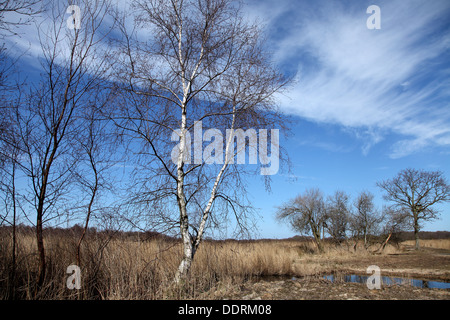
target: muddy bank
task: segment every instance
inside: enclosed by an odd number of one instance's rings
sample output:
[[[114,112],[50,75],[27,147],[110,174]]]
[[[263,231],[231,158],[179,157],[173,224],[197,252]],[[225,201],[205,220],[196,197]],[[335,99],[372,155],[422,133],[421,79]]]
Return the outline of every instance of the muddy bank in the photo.
[[[382,276],[396,276],[409,278],[450,281],[450,250],[428,248],[415,251],[406,247],[403,251],[392,254],[356,256],[342,256],[337,255],[319,256],[299,258],[295,263],[293,269],[299,271],[294,280],[289,277],[277,279],[273,278],[245,283],[239,287],[234,289],[224,298],[229,299],[260,300],[270,299],[279,300],[372,300],[450,300],[450,289],[440,289],[420,288],[405,284],[382,285],[380,289],[369,289],[365,283],[350,283],[343,281],[332,281],[324,279],[323,275],[329,273],[345,275],[354,273],[365,274],[368,266],[375,265],[380,267]]]
[[[336,273],[355,274],[365,274],[368,267],[373,265],[378,266],[381,270],[381,275],[423,279],[450,281],[450,250],[445,249],[425,248],[418,251],[413,250],[409,247],[403,247],[402,249],[394,252],[379,255],[375,254],[336,254],[305,256],[298,259],[293,263],[293,271],[298,273],[301,276]]]
[[[241,286],[227,296],[225,299],[250,300],[411,300],[450,300],[450,290],[417,288],[409,286],[400,285],[384,286],[379,289],[369,290],[365,284],[353,283],[340,283],[314,277],[306,277],[306,278],[294,280],[264,281],[249,283]]]

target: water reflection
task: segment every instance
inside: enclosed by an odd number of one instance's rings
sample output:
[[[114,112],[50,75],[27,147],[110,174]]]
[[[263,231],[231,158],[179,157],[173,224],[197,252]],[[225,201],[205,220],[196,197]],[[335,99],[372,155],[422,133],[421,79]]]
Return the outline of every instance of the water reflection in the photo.
[[[410,285],[415,287],[424,288],[450,289],[450,282],[436,281],[424,280],[393,277],[382,276],[381,279],[383,285],[392,285],[396,284],[401,285]],[[333,282],[336,281],[340,281],[358,283],[366,283],[369,276],[363,275],[357,275],[353,274],[351,275],[325,275],[324,278]]]

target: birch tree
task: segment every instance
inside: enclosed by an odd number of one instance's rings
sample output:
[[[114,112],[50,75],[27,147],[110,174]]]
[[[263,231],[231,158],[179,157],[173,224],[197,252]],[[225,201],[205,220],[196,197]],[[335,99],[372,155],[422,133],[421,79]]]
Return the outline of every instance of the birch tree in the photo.
[[[122,40],[120,44],[121,69],[116,71],[123,94],[113,117],[122,136],[130,139],[130,151],[138,158],[139,168],[134,180],[139,187],[131,202],[145,206],[145,219],[151,220],[152,226],[170,230],[177,227],[182,243],[183,256],[174,278],[178,283],[188,275],[192,262],[208,228],[225,228],[228,224],[228,214],[233,215],[239,230],[245,230],[252,210],[245,198],[245,175],[266,170],[267,161],[261,161],[250,168],[246,165],[236,165],[238,131],[251,137],[254,132],[259,142],[277,141],[278,130],[283,128],[282,116],[275,109],[274,96],[289,82],[274,66],[264,48],[260,28],[244,19],[240,2],[228,0],[139,0],[133,2],[135,25],[130,30],[125,18],[121,19]],[[268,150],[259,148],[247,140],[248,155]],[[271,144],[272,159],[278,161],[276,152],[279,146]]]

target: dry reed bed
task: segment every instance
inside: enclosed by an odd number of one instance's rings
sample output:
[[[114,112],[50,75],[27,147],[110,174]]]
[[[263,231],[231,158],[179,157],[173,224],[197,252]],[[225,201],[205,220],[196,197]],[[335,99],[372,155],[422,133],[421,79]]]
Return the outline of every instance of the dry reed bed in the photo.
[[[292,275],[301,276],[319,274],[327,271],[333,267],[325,262],[330,258],[358,254],[367,254],[366,250],[353,253],[347,248],[327,244],[325,253],[318,255],[312,242],[289,240],[266,241],[204,241],[196,254],[189,279],[183,286],[173,286],[173,280],[176,269],[181,259],[181,246],[179,242],[156,239],[145,241],[121,237],[114,234],[110,236],[90,236],[83,243],[81,254],[81,276],[82,288],[78,290],[69,290],[66,286],[67,275],[66,270],[68,266],[75,263],[75,252],[77,237],[69,236],[48,236],[45,240],[48,269],[44,288],[36,295],[33,285],[37,269],[36,242],[32,233],[18,236],[17,257],[17,269],[14,284],[11,278],[11,243],[5,236],[0,242],[2,266],[0,270],[0,293],[2,298],[34,299],[38,298],[49,299],[178,299],[182,298],[197,299],[214,299],[233,287],[256,277],[275,275]]]
[[[52,235],[45,239],[47,262],[47,274],[44,288],[36,295],[33,286],[37,269],[36,241],[33,234],[21,234],[17,240],[17,263],[15,281],[12,280],[11,240],[4,236],[0,242],[0,256],[2,263],[0,270],[0,294],[3,299],[12,297],[23,299],[68,299],[72,298],[95,299],[126,299],[205,298],[221,286],[233,286],[255,276],[291,274],[292,270],[292,263],[298,255],[298,249],[294,243],[250,242],[241,242],[231,241],[217,242],[205,241],[197,252],[192,268],[190,278],[183,288],[173,286],[173,280],[176,269],[181,259],[181,246],[178,242],[161,240],[139,241],[118,236],[106,237],[88,237],[83,243],[81,253],[81,290],[68,290],[66,286],[67,275],[66,270],[69,265],[76,264],[75,255],[77,237]]]
[[[425,240],[420,240],[420,246],[423,247],[429,248],[446,249],[450,249],[450,239],[423,239]],[[415,241],[413,240],[402,241],[402,245],[413,246],[415,245]]]

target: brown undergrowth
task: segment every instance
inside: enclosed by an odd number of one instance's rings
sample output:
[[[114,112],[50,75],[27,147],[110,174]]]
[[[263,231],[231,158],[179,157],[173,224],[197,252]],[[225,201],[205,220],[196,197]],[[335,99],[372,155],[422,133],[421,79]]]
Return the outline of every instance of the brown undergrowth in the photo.
[[[142,239],[135,237],[125,237],[113,232],[90,235],[84,241],[81,250],[81,290],[68,290],[66,281],[70,274],[66,273],[68,265],[75,264],[77,237],[69,234],[48,235],[45,240],[48,261],[46,278],[43,287],[38,291],[34,286],[37,268],[36,242],[33,233],[18,233],[15,272],[12,263],[10,238],[4,235],[0,239],[0,299],[206,299],[218,299],[226,295],[228,291],[249,281],[266,276],[292,276],[301,277],[321,274],[338,270],[347,261],[374,255],[360,246],[355,250],[352,246],[327,243],[324,253],[318,253],[313,242],[303,240],[205,241],[196,254],[189,279],[182,285],[174,285],[173,280],[175,272],[181,258],[181,246],[179,242],[160,238]],[[388,247],[384,254],[395,252],[401,249]]]

